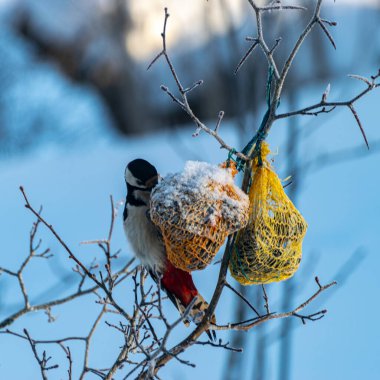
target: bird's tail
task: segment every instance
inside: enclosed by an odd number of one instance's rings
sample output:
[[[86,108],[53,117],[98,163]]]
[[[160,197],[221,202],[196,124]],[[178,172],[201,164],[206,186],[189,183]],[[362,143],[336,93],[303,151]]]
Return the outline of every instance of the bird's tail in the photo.
[[[209,305],[202,296],[198,293],[194,304],[189,314],[189,319],[193,321],[196,324],[200,323],[208,309]],[[210,340],[216,340],[216,334],[214,330],[205,330]],[[178,302],[178,308],[182,315],[185,312],[186,308],[181,302]],[[214,313],[210,319],[211,324],[216,324],[216,318]],[[184,322],[187,327],[190,322],[188,319],[185,319]]]
[[[192,321],[197,324],[200,323],[207,310],[209,305],[199,293],[194,284],[190,273],[174,267],[170,262],[167,262],[166,269],[161,279],[161,284],[167,293],[169,297],[177,307],[183,316],[183,314],[188,306],[193,301],[196,296],[197,298],[187,318],[185,318],[184,322],[187,326]],[[216,324],[215,314],[210,318],[211,323]],[[215,332],[211,333],[207,331],[208,335],[211,339],[215,336]]]
[[[189,314],[190,319],[196,324],[200,323],[204,316],[209,306],[209,305],[202,296],[198,293],[196,296],[197,298]],[[183,315],[183,312],[184,314],[186,308],[182,303],[179,309]],[[216,324],[216,319],[214,313],[210,319],[211,323]]]

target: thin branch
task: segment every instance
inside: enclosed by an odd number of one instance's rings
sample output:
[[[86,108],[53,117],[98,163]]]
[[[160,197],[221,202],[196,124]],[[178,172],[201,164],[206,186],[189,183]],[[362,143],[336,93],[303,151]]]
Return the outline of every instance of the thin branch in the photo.
[[[257,37],[256,38],[264,54],[267,59],[269,66],[273,67],[275,79],[279,80],[280,76],[278,68],[276,63],[265,40],[263,31],[262,20],[262,13],[270,9],[263,9],[257,6],[254,0],[247,0],[253,9],[255,13],[256,19]]]
[[[174,355],[177,355],[184,351],[196,341],[199,336],[207,329],[211,327],[214,328],[214,325],[210,326],[210,321],[217,305],[225,284],[226,275],[229,261],[233,245],[235,241],[236,235],[235,233],[233,236],[229,236],[228,239],[223,257],[216,286],[210,303],[208,308],[201,321],[197,326],[195,330],[190,333],[187,337],[170,350],[164,353],[159,357],[157,358],[156,363],[155,373],[163,366],[172,359]],[[146,373],[142,372],[138,379],[144,379]]]
[[[128,320],[130,317],[126,311],[115,301],[112,294],[102,281],[99,281],[94,274],[90,272],[86,266],[79,260],[57,232],[56,231],[51,224],[47,223],[47,222],[31,205],[25,192],[23,187],[21,185],[20,189],[26,203],[25,206],[28,209],[45,225],[56,238],[69,255],[69,258],[73,259],[74,261],[93,282],[106,293],[107,298],[111,302],[113,307]]]
[[[234,288],[226,281],[225,284],[226,287],[228,288],[239,297],[248,305],[250,309],[254,311],[254,312],[258,317],[262,317],[256,309],[243,294]]]
[[[33,339],[33,343],[36,345],[41,344],[60,344],[65,342],[74,341],[84,341],[87,339],[84,337],[64,337],[66,338],[47,340],[39,340]],[[8,329],[1,331],[0,330],[0,334],[5,334],[15,336],[22,339],[27,340],[29,340],[27,336],[28,335],[24,335],[20,334]]]
[[[278,313],[273,313],[265,315],[260,318],[253,318],[252,322],[242,321],[244,322],[231,323],[227,325],[215,326],[215,330],[241,330],[246,331],[252,328],[270,320],[277,319],[281,319],[289,317],[295,317],[300,318],[303,322],[308,319],[311,320],[316,316],[327,313],[327,310],[323,310],[306,316],[302,316],[298,313],[302,310],[316,299],[320,294],[324,292],[331,287],[337,284],[335,281],[323,286],[320,283],[318,277],[316,277],[315,280],[318,286],[318,290],[310,297],[308,299],[293,310],[288,312]]]
[[[319,320],[324,317],[324,316],[327,312],[327,310],[325,309],[309,315],[301,315],[297,313],[294,313],[293,316],[300,318],[303,324],[306,324],[306,321],[314,321],[312,322]]]
[[[201,342],[203,341],[194,341],[195,346],[196,345],[209,346],[218,348],[222,348],[230,351],[237,352],[243,352],[243,349],[241,348],[236,348],[229,346],[229,342],[223,344],[221,338],[218,343],[216,343],[209,341]]]
[[[349,104],[348,107],[352,113],[358,125],[363,137],[367,147],[369,150],[369,144],[366,135],[359,117],[353,105],[354,104]]]
[[[65,346],[61,344],[60,345],[65,353],[68,361],[68,371],[67,369],[68,375],[68,380],[72,380],[72,372],[73,362],[70,348],[69,346]]]
[[[104,305],[101,310],[94,322],[89,332],[89,333],[85,339],[85,348],[83,364],[83,368],[79,379],[82,380],[89,369],[88,363],[89,357],[89,352],[92,338],[102,318],[106,312],[106,305]]]
[[[7,274],[11,276],[17,277],[17,273],[14,272],[6,268],[0,267],[0,276],[3,273]]]
[[[11,325],[18,319],[24,315],[33,312],[43,310],[67,303],[77,298],[93,293],[100,288],[98,285],[92,287],[85,290],[76,291],[76,292],[68,296],[58,299],[44,303],[36,305],[32,305],[26,308],[25,307],[19,310],[10,316],[6,317],[4,320],[0,321],[0,329],[4,328]],[[132,259],[119,271],[114,275],[114,279],[124,273],[128,274],[128,269],[134,261],[134,259]]]
[[[217,134],[221,123],[224,116],[224,111],[220,111],[218,115],[218,117],[216,125],[214,130]]]
[[[274,96],[275,106],[274,111],[277,107],[277,103],[280,98],[282,92],[283,86],[291,66],[298,52],[304,41],[320,18],[320,11],[322,3],[322,0],[318,0],[312,16],[309,22],[299,37],[294,46],[285,63],[277,82]],[[252,1],[248,0],[250,2]]]
[[[253,39],[254,41],[241,59],[238,64],[234,71],[235,76],[236,75],[242,66],[250,56],[258,45],[259,45],[259,41],[257,39]],[[249,39],[247,38],[246,38],[247,40]],[[250,38],[249,40],[251,40]]]
[[[30,345],[35,358],[38,363],[40,368],[41,374],[43,380],[48,380],[48,378],[46,372],[49,370],[55,369],[59,367],[58,365],[47,366],[48,362],[51,358],[46,356],[46,351],[43,351],[42,358],[40,358],[37,351],[35,342],[33,340],[26,329],[24,329],[24,332]]]
[[[269,50],[269,54],[272,55],[273,55],[273,53],[279,45],[281,43],[282,39],[281,37],[280,37],[276,39],[275,43],[271,49]]]
[[[319,18],[318,23],[325,34],[334,48],[335,49],[336,49],[336,45],[334,40],[331,34],[327,28],[324,24],[325,21],[325,23],[327,22],[325,19],[323,23],[321,19],[320,20]],[[333,25],[332,21],[331,23],[330,21],[329,25]]]
[[[270,6],[265,6],[257,8],[262,12],[267,12],[274,11],[279,10],[277,11],[288,10],[300,10],[304,11],[308,9],[307,8],[302,6],[285,5],[268,5]]]
[[[6,317],[5,319],[0,322],[0,329],[4,328],[14,323],[18,319],[24,315],[28,313],[41,310],[45,310],[54,306],[57,306],[71,301],[75,299],[92,293],[100,287],[95,286],[94,287],[87,289],[83,291],[76,292],[66,297],[37,305],[33,306],[25,307],[16,312],[10,316]]]
[[[354,75],[349,76],[353,78],[358,79],[367,84],[366,88],[348,100],[343,101],[327,102],[327,95],[326,90],[322,96],[321,101],[310,106],[294,111],[280,114],[273,116],[276,120],[293,116],[302,115],[312,115],[316,116],[322,113],[329,113],[337,107],[348,107],[353,115],[359,127],[364,140],[367,147],[369,150],[369,144],[363,127],[359,117],[354,107],[355,103],[364,96],[371,91],[379,87],[380,87],[380,83],[377,83],[377,80],[380,76],[380,69],[378,73],[371,77],[371,80],[363,77]]]
[[[262,284],[263,295],[264,303],[265,301],[264,305],[266,312],[269,316],[270,313],[271,315],[269,305],[269,301],[268,296],[266,291],[265,286],[266,285]]]
[[[371,81],[368,79],[362,76],[355,74],[349,74],[348,77],[359,80],[365,83],[369,86],[371,86]]]
[[[223,149],[230,151],[234,148],[230,146],[220,137],[217,130],[213,130],[209,128],[203,123],[200,120],[194,113],[189,104],[187,97],[188,92],[197,87],[203,82],[199,81],[189,88],[184,88],[181,82],[173,64],[167,52],[166,35],[167,23],[169,16],[168,9],[165,7],[165,14],[163,30],[161,34],[162,40],[162,50],[151,62],[148,67],[148,71],[159,58],[164,57],[167,63],[180,95],[180,100],[171,92],[167,86],[161,86],[161,89],[176,103],[184,110],[195,124],[196,126],[196,130],[193,136],[197,136],[201,130],[215,138]],[[244,160],[249,160],[246,156],[240,152],[236,152],[236,156]]]

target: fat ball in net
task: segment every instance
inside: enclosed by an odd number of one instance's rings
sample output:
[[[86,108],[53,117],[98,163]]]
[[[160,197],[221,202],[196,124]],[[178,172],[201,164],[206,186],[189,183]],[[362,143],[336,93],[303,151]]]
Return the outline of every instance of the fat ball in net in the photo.
[[[266,157],[270,152],[267,144],[263,142],[261,152],[262,158],[262,166],[256,158],[252,166],[252,180],[249,192],[250,207],[249,216],[249,221],[246,227],[239,231],[232,252],[229,267],[232,276],[243,285],[262,284],[284,280],[292,276],[298,268],[302,257],[302,242],[307,229],[307,223],[286,194],[280,180]]]
[[[229,234],[237,231],[245,226],[248,220],[249,201],[247,195],[234,184],[231,169],[225,169],[203,162],[187,161],[183,172],[169,175],[162,180],[152,191],[150,209],[151,220],[158,226],[162,234],[168,259],[175,266],[186,271],[190,271],[204,269],[211,262]]]

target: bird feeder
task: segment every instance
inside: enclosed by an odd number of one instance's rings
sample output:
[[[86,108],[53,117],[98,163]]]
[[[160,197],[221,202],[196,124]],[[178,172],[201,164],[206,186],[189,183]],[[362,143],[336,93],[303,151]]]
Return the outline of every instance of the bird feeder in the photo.
[[[234,184],[231,169],[225,169],[203,162],[187,161],[183,173],[178,173],[165,177],[154,189],[151,196],[150,212],[151,220],[160,228],[165,245],[168,260],[176,267],[189,272],[196,270],[204,269],[213,259],[229,234],[233,233],[244,227],[248,221],[249,200],[247,195]]]
[[[249,222],[245,228],[239,231],[233,249],[229,266],[231,274],[237,281],[244,285],[261,284],[284,280],[292,276],[298,268],[302,257],[302,242],[307,229],[307,223],[285,193],[280,180],[266,157],[270,153],[268,145],[264,142],[261,149],[262,164],[256,159],[252,166],[252,180],[249,192],[250,207],[249,214]]]

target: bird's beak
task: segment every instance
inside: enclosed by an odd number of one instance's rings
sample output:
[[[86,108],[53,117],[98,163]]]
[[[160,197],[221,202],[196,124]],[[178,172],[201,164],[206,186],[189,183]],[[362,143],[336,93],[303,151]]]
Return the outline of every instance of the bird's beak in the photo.
[[[153,188],[158,182],[160,178],[161,178],[159,174],[155,176],[146,181],[145,186],[149,188]]]

